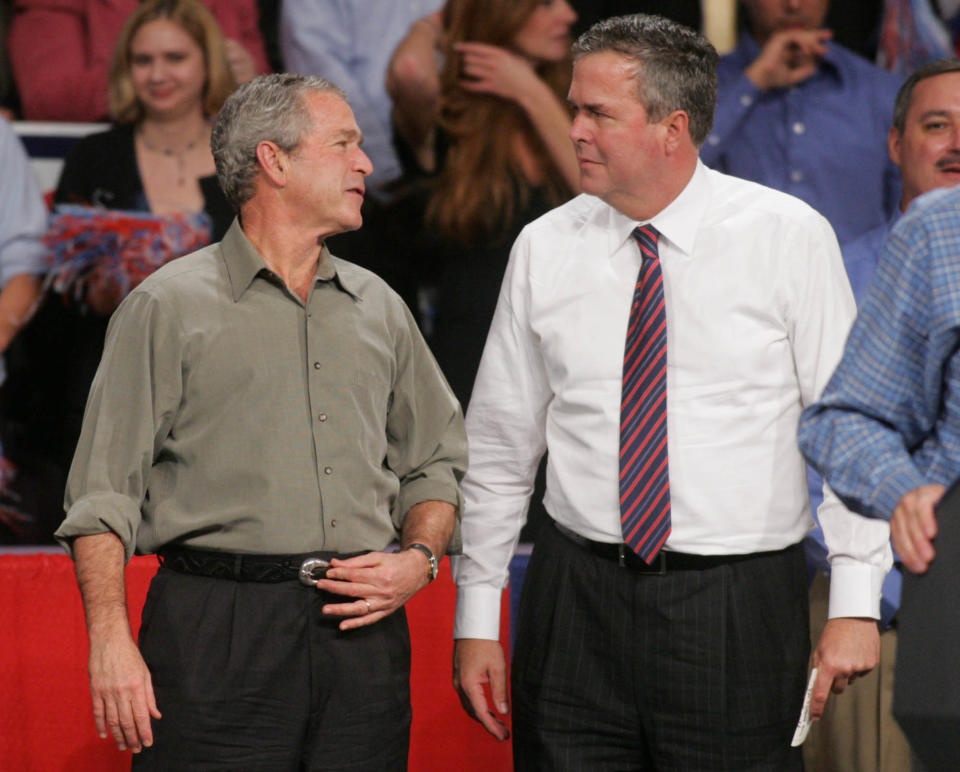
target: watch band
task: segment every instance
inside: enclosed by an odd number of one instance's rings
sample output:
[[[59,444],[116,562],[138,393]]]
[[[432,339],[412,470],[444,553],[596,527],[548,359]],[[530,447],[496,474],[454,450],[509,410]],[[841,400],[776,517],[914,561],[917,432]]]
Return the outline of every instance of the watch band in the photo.
[[[405,549],[414,549],[419,551],[427,557],[429,564],[429,577],[430,581],[436,579],[438,574],[438,563],[437,559],[431,550],[425,545],[421,543],[414,543],[407,546]]]

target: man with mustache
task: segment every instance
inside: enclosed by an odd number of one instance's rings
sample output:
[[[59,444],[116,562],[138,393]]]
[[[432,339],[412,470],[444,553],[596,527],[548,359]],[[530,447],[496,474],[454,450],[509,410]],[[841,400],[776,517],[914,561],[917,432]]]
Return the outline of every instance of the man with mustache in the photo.
[[[891,229],[917,197],[933,189],[960,184],[960,59],[943,59],[925,65],[909,76],[898,92],[887,144],[891,159],[899,167],[903,183],[900,205],[892,218],[842,248],[844,261],[856,299],[863,299]],[[858,682],[844,697],[831,703],[803,746],[808,767],[826,772],[856,772],[867,769],[888,772],[910,769],[910,753],[907,741],[892,715],[892,705],[897,636],[895,621],[900,599],[901,571],[895,565],[885,578],[881,608],[881,659],[877,668]],[[813,584],[811,603],[813,631],[822,626],[825,613],[826,582],[819,576]],[[806,541],[808,560],[819,572],[827,571],[826,548],[818,529]],[[812,505],[821,499],[822,481],[814,469],[807,470]]]
[[[773,187],[801,198],[828,218],[842,244],[885,222],[896,208],[899,194],[897,174],[882,147],[899,80],[832,41],[830,30],[822,28],[830,0],[742,0],[749,31],[743,33],[736,50],[721,59],[719,70],[719,92],[714,126],[701,151],[702,160],[713,168]]]
[[[135,753],[134,770],[404,770],[409,742],[409,640],[403,604],[431,580],[454,532],[466,446],[460,409],[403,303],[377,276],[332,256],[323,242],[332,234],[359,228],[369,160],[360,147],[362,136],[342,90],[322,78],[282,74],[258,77],[234,91],[219,113],[210,138],[220,184],[239,215],[221,241],[164,266],[130,293],[113,316],[67,485],[67,517],[56,535],[74,556],[90,637],[89,674],[98,734]],[[131,637],[123,588],[123,562],[135,552],[160,554],[163,564],[150,586],[138,644]]]

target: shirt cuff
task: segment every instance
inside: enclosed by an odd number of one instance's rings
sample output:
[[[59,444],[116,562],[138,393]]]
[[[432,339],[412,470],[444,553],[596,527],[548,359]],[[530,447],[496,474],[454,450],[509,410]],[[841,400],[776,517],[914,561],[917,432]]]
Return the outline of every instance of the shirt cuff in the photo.
[[[880,598],[885,572],[882,568],[868,564],[838,559],[832,563],[829,599],[829,609],[828,618],[852,617],[880,619]]]
[[[896,507],[903,495],[925,484],[924,479],[911,461],[900,465],[888,475],[884,479],[876,489],[872,498],[871,507],[875,516],[890,520]]]
[[[90,494],[75,502],[70,508],[64,521],[53,535],[73,559],[73,541],[76,537],[111,532],[115,533],[124,545],[127,561],[133,556],[136,545],[136,534],[141,518],[140,508],[128,497],[115,493]]]
[[[467,587],[458,587],[454,632],[454,639],[470,638],[475,639],[500,640],[500,605],[503,590],[494,587],[484,586],[469,586]]]
[[[7,243],[3,249],[3,260],[0,269],[2,276],[2,284],[5,285],[15,276],[23,274],[40,276],[47,270],[44,263],[44,250],[39,238],[25,238]]]
[[[903,580],[901,571],[894,566],[884,579],[882,588],[881,611],[881,628],[886,629],[891,627],[899,609]]]

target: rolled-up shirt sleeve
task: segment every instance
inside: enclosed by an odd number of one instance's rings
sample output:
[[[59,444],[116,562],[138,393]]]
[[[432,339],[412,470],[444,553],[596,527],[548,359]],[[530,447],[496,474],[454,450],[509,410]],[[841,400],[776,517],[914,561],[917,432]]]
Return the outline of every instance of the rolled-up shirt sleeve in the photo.
[[[461,408],[448,386],[406,306],[400,304],[405,318],[398,325],[397,372],[387,419],[387,463],[400,480],[400,487],[393,513],[394,521],[399,532],[406,513],[416,504],[428,500],[445,501],[457,508],[457,524],[448,551],[459,552],[461,545],[459,519],[463,508],[459,486],[467,467],[467,443]]]
[[[142,505],[152,467],[177,413],[182,393],[182,337],[177,316],[157,296],[135,290],[122,303],[110,321],[102,359],[90,391],[80,437],[68,478],[65,498],[66,518],[54,536],[70,552],[74,537],[112,531],[122,540],[128,560],[135,550]]]

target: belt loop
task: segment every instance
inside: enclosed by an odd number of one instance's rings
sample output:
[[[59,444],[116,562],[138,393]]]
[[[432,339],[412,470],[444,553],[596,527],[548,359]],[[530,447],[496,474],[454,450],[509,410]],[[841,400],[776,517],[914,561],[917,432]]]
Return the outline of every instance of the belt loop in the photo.
[[[237,553],[234,557],[234,579],[238,581],[242,580],[242,554]]]
[[[625,544],[621,542],[622,543],[618,543],[618,564],[621,568],[626,567],[625,554]]]

